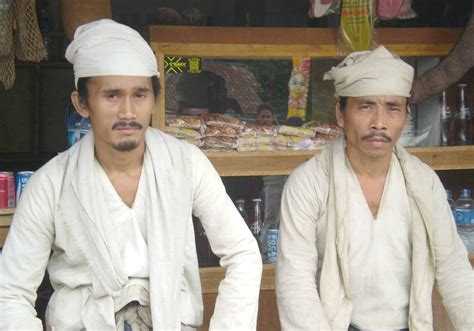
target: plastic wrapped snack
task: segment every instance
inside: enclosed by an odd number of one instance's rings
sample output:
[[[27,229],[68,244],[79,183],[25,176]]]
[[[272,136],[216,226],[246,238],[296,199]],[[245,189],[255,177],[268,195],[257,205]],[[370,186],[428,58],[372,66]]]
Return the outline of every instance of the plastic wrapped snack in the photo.
[[[247,123],[244,128],[241,132],[241,136],[274,136],[275,132],[274,127],[270,126],[264,126],[253,123]]]
[[[303,123],[303,127],[308,128],[312,128],[316,133],[332,135],[336,135],[343,134],[343,129],[338,126],[334,124],[326,123],[320,123],[316,121],[311,121],[304,124]]]
[[[208,137],[221,136],[235,137],[239,137],[240,133],[240,129],[239,129],[232,127],[209,126],[207,126],[205,130],[204,135]]]
[[[312,18],[317,18],[336,13],[339,11],[340,7],[340,0],[310,0],[310,8],[308,12],[309,17]]]
[[[206,119],[206,124],[209,126],[224,127],[228,127],[236,129],[241,130],[245,127],[245,122],[241,121],[240,120],[230,116],[226,116],[219,114],[210,114]]]
[[[190,138],[195,139],[199,139],[203,137],[201,133],[198,131],[194,129],[176,127],[165,126],[165,133],[169,134],[177,138],[181,139]]]
[[[257,145],[255,144],[251,144],[249,145],[238,145],[237,147],[237,151],[240,152],[252,152],[257,150]]]
[[[189,137],[187,137],[183,139],[187,141],[187,142],[196,146],[199,147],[203,146],[204,143],[202,139],[196,139]]]
[[[203,139],[204,143],[204,147],[209,148],[226,148],[235,149],[237,146],[237,138],[228,137],[222,136],[218,136],[220,137],[206,137]]]
[[[315,133],[315,131],[311,128],[295,127],[282,125],[278,127],[277,132],[280,136],[281,134],[289,136],[294,136],[306,138],[310,138],[314,137]]]
[[[378,18],[382,20],[401,19],[411,19],[417,16],[415,11],[411,8],[412,0],[377,0],[377,14]]]
[[[200,118],[189,116],[172,116],[166,118],[166,126],[173,127],[181,128],[185,128],[201,130],[203,127],[203,122]]]

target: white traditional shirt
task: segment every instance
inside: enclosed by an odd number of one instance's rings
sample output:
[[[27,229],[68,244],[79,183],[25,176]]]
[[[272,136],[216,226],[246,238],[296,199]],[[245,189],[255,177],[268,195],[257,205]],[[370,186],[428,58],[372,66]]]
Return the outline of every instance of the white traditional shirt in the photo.
[[[392,157],[377,215],[374,217],[368,205],[357,177],[346,157],[346,164],[348,173],[347,184],[349,195],[347,214],[348,225],[350,229],[348,233],[349,247],[348,245],[350,287],[352,292],[353,304],[353,310],[351,324],[359,329],[403,329],[408,327],[408,311],[411,275],[411,214],[404,180],[400,165],[396,157]]]
[[[124,244],[121,248],[121,252],[125,268],[130,278],[149,278],[148,261],[148,251],[146,239],[146,222],[145,217],[146,203],[145,199],[146,193],[146,173],[142,170],[136,194],[132,207],[127,206],[120,197],[103,169],[96,159],[95,165],[101,181],[108,209],[112,219],[117,220],[119,224],[127,224],[123,232],[124,237],[122,239]]]

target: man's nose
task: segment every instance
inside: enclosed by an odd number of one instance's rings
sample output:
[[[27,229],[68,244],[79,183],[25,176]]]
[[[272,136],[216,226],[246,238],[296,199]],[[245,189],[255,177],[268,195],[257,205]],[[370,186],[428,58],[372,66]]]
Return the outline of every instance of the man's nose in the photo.
[[[120,105],[120,110],[119,114],[120,118],[130,119],[131,118],[135,118],[135,107],[131,97],[124,97]]]
[[[382,107],[378,107],[372,112],[371,117],[371,128],[377,130],[384,130],[387,128],[386,125],[386,115],[385,111]]]

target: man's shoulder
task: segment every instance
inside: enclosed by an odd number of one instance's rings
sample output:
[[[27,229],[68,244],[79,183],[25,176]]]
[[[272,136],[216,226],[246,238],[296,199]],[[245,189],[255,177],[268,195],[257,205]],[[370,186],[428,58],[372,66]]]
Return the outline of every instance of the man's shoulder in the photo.
[[[309,189],[320,189],[323,187],[327,187],[329,180],[329,174],[328,153],[327,148],[319,152],[308,160],[301,164],[292,171],[288,180],[291,185],[296,185],[300,187],[305,187]]]

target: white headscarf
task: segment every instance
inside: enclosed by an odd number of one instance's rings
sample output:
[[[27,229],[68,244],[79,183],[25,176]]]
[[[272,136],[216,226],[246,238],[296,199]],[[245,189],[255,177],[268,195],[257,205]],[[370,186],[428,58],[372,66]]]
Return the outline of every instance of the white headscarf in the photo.
[[[335,91],[335,95],[338,100],[340,96],[356,97],[365,96],[382,96],[387,95],[409,97],[415,70],[396,55],[391,53],[384,46],[380,46],[372,51],[354,52],[350,54],[336,67],[324,74],[324,80],[334,80]]]
[[[121,24],[109,19],[104,19],[85,24],[77,28],[75,32],[74,39],[67,48],[65,56],[69,62],[73,64],[74,70],[76,89],[78,79],[82,77],[89,77],[115,75],[151,77],[152,76],[159,76],[156,58],[151,48],[138,32],[125,25]]]

